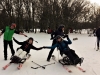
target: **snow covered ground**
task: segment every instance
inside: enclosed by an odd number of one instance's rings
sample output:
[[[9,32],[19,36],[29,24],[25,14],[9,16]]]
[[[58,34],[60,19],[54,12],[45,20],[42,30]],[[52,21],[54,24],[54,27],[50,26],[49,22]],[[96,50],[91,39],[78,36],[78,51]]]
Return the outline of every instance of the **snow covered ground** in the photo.
[[[81,67],[85,69],[87,71],[84,73],[80,71],[76,68],[72,66],[68,66],[68,68],[72,70],[72,73],[68,73],[62,66],[62,65],[56,62],[56,63],[46,67],[46,69],[38,68],[40,69],[31,69],[32,65],[33,67],[37,67],[38,66],[34,64],[30,61],[33,61],[41,65],[49,64],[50,63],[54,62],[51,58],[51,61],[49,62],[47,62],[46,59],[50,50],[48,49],[44,49],[39,51],[31,50],[31,55],[32,55],[30,59],[26,61],[21,69],[22,70],[17,70],[17,68],[18,64],[13,64],[6,69],[7,70],[2,70],[2,67],[6,65],[10,60],[9,61],[11,54],[9,47],[8,50],[8,60],[6,61],[4,61],[3,50],[3,36],[1,36],[0,41],[0,67],[1,67],[0,71],[0,75],[100,75],[100,51],[97,51],[93,48],[95,48],[96,38],[97,37],[88,37],[88,35],[84,33],[85,34],[69,34],[69,36],[73,43],[70,46],[71,48],[75,50],[77,54],[81,57],[84,57],[84,61]],[[34,44],[36,47],[47,46],[51,46],[52,41],[50,39],[50,34],[42,33],[36,33],[38,34],[30,33],[26,33],[29,37],[33,37],[37,42],[38,40],[38,43],[34,42]],[[27,38],[28,37],[23,37],[25,36],[15,34],[14,36],[17,40],[22,41],[26,40]],[[56,48],[53,54],[56,56],[57,60],[58,59],[58,55],[59,51],[58,52]],[[19,45],[18,45],[14,42],[13,41],[15,51],[18,46],[19,48]],[[73,37],[74,38],[76,37],[79,39],[75,41],[73,41]],[[59,58],[61,58],[60,56],[59,54]]]

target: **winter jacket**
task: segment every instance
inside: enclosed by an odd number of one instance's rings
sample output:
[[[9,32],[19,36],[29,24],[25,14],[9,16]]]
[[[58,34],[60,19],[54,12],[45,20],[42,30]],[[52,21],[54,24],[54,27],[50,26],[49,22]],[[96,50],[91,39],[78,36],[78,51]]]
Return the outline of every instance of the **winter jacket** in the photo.
[[[100,29],[99,27],[96,31],[96,36],[99,37],[100,37]]]
[[[14,29],[10,29],[9,25],[8,27],[7,25],[6,28],[2,30],[4,31],[0,32],[3,34],[4,32],[4,40],[9,41],[13,40],[12,39],[12,37],[14,33],[19,34],[21,32],[19,32]]]
[[[6,26],[6,28],[4,34],[4,40],[11,41],[12,39],[12,37],[14,33],[15,29],[11,30],[9,26]]]
[[[13,39],[17,44],[22,45],[20,47],[22,50],[28,52],[26,53],[30,53],[30,49],[39,50],[43,48],[44,47],[37,48],[31,44],[28,43],[28,41],[21,42],[17,41],[15,38]]]
[[[51,39],[54,39],[57,35],[64,36],[64,32],[62,30],[63,26],[59,26],[59,27],[56,31],[51,34]]]
[[[44,47],[50,49],[55,49],[57,47],[62,53],[64,49],[65,50],[69,50],[68,44],[72,44],[71,40],[68,38],[66,39],[69,41],[64,40],[60,42],[58,42],[54,45],[50,47]]]

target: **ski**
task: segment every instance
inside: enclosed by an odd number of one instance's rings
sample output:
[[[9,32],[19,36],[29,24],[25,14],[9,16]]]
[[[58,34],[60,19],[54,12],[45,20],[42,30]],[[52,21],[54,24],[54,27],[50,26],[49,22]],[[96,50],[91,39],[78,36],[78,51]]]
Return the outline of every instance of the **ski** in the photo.
[[[10,63],[9,63],[3,67],[3,70],[5,70],[12,64]]]
[[[20,65],[16,68],[19,70],[22,68],[22,64],[18,64]]]
[[[87,71],[82,68],[81,67],[72,65],[73,66],[77,68],[79,70],[83,72],[85,72]],[[73,71],[71,70],[62,64],[65,69],[70,73]],[[53,54],[52,57],[52,59],[57,62],[56,58]]]
[[[65,66],[62,66],[70,73],[72,73],[72,71]]]
[[[70,74],[72,71],[62,64],[63,68],[69,72]],[[56,58],[53,54],[52,57],[52,59],[57,62]]]
[[[82,68],[78,66],[75,66],[76,68],[83,72],[85,72],[87,71]]]
[[[3,70],[5,70],[13,63],[11,62],[9,63],[3,67]],[[16,68],[19,70],[20,70],[23,64],[24,63],[19,63],[18,67]]]

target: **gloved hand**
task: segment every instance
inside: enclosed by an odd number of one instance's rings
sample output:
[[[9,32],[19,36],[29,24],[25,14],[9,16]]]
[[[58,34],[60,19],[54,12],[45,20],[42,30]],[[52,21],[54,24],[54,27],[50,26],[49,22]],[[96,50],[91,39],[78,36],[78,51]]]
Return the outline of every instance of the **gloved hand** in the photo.
[[[69,38],[69,37],[66,33],[66,36],[65,34],[63,38],[67,38],[65,37]]]
[[[27,37],[27,35],[23,35],[26,37]]]
[[[46,48],[44,45],[43,48]]]
[[[49,39],[52,40],[53,40],[53,36],[52,38]]]
[[[13,41],[15,39],[13,36]]]

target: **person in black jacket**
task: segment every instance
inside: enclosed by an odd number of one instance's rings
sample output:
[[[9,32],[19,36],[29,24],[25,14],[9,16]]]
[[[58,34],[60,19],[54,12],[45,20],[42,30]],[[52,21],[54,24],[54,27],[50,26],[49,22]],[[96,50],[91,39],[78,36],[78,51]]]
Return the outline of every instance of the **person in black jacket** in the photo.
[[[34,40],[31,36],[28,40],[22,42],[17,41],[13,36],[13,39],[17,44],[22,45],[19,48],[17,48],[17,51],[16,54],[14,56],[16,56],[16,55],[19,56],[20,58],[23,58],[25,55],[27,55],[28,53],[30,53],[30,49],[34,49],[34,50],[41,50],[44,47],[36,48],[35,46],[32,45]],[[13,56],[11,58],[13,58]],[[19,51],[19,50],[21,50]],[[21,56],[21,57],[20,56]]]
[[[96,31],[97,43],[97,50],[99,50],[99,46],[100,36],[100,25],[99,27]]]
[[[64,36],[64,25],[60,25],[56,31],[51,34],[51,39],[52,41],[53,39],[52,46],[56,44],[56,40],[54,39],[57,35]],[[51,49],[47,58],[47,61],[50,61],[50,59],[54,50],[55,49]]]

